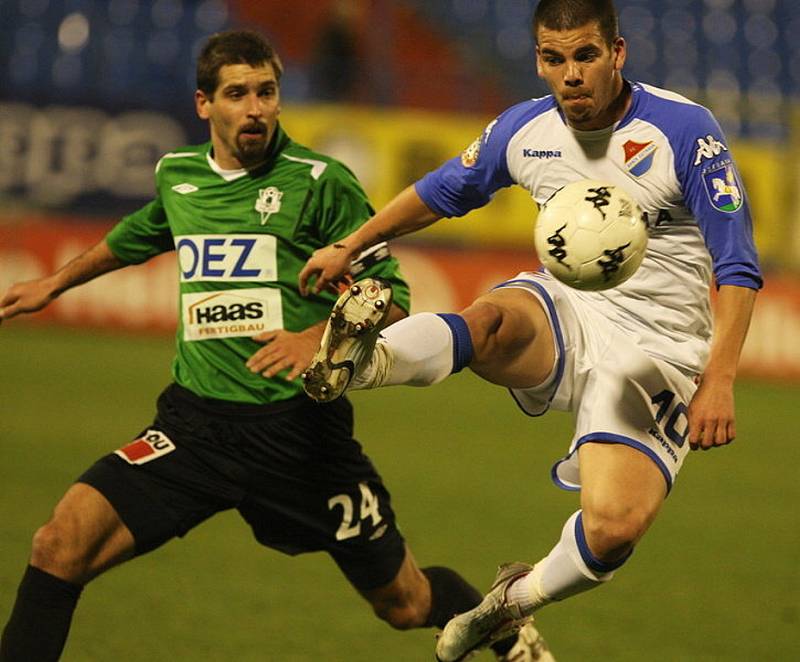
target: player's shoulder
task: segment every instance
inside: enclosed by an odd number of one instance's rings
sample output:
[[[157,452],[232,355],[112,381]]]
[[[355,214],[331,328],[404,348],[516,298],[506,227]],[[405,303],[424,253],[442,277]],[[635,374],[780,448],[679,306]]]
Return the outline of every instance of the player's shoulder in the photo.
[[[289,141],[282,150],[279,157],[282,161],[284,167],[294,168],[300,171],[306,171],[316,180],[327,180],[333,178],[337,179],[354,177],[352,171],[342,162],[334,157],[315,150],[294,141]]]
[[[716,120],[708,108],[679,93],[642,82],[633,83],[634,105],[634,118],[643,120],[655,125],[667,134],[688,133],[707,130],[711,126],[716,126]]]
[[[542,121],[544,126],[544,120],[551,114],[557,112],[558,106],[552,94],[543,97],[528,99],[511,106],[500,114],[486,129],[486,139],[492,132],[499,136],[503,136],[506,140],[510,140],[516,133],[533,122]]]
[[[210,142],[197,145],[189,145],[178,148],[161,156],[156,164],[155,169],[156,175],[161,176],[171,170],[191,164],[195,164],[199,163],[203,164],[207,162],[207,157],[210,147]]]

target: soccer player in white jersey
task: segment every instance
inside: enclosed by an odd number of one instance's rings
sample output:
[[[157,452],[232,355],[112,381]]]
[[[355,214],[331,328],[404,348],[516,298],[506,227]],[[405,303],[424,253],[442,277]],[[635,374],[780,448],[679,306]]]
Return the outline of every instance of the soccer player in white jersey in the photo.
[[[460,216],[489,202],[495,190],[518,183],[540,204],[566,183],[586,178],[611,182],[632,195],[648,216],[649,245],[641,268],[630,280],[613,290],[579,293],[542,272],[520,274],[481,297],[459,314],[416,314],[385,329],[373,352],[356,336],[333,344],[327,334],[309,374],[307,389],[320,399],[336,398],[345,386],[361,388],[399,384],[428,385],[466,366],[490,382],[507,387],[525,412],[536,416],[551,408],[573,411],[577,428],[566,457],[554,466],[553,479],[562,488],[580,490],[580,508],[567,521],[550,554],[533,565],[515,564],[501,567],[496,582],[480,606],[449,621],[435,649],[441,662],[458,661],[526,620],[539,608],[606,583],[627,559],[657,515],[690,448],[707,450],[730,443],[735,437],[733,385],[757,290],[762,284],[746,196],[721,129],[708,110],[676,94],[623,78],[627,43],[619,36],[616,11],[611,0],[541,0],[533,16],[537,70],[553,94],[524,102],[501,114],[469,149],[405,190],[351,236],[316,252],[300,274],[301,289],[325,287],[341,277],[351,259],[369,245],[420,229],[443,217]],[[336,307],[348,316],[358,315],[345,294]],[[713,316],[708,296],[712,282],[718,291]]]

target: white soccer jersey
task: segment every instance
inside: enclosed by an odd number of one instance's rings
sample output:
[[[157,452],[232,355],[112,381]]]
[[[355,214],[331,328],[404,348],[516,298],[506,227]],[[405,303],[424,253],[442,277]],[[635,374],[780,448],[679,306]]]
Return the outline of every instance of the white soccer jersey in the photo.
[[[708,356],[711,325],[708,291],[713,270],[717,285],[727,284],[759,289],[762,281],[752,234],[752,223],[744,189],[718,123],[707,109],[674,93],[639,83],[632,83],[632,105],[622,120],[609,128],[595,131],[578,131],[569,127],[552,95],[513,106],[488,125],[482,136],[462,154],[419,180],[415,187],[422,200],[434,211],[445,216],[459,216],[488,203],[495,191],[516,183],[526,189],[539,205],[567,183],[590,178],[618,185],[632,196],[647,214],[649,238],[647,253],[638,272],[619,287],[599,292],[570,291],[630,334],[647,353],[672,363],[688,374],[700,374]]]

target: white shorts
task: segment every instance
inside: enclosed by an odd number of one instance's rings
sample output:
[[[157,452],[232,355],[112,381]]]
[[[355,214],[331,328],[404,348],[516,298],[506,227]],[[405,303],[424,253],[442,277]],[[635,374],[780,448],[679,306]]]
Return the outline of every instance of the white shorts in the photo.
[[[622,330],[571,293],[570,289],[544,273],[524,272],[497,287],[524,289],[540,301],[549,318],[556,345],[556,362],[550,379],[536,388],[509,390],[525,414],[533,416],[543,415],[549,408],[574,412],[575,432],[567,455],[553,466],[552,477],[557,486],[569,490],[580,490],[578,448],[586,442],[625,444],[644,453],[653,460],[663,475],[669,491],[689,449],[687,407],[696,389],[695,381],[671,365],[644,352],[629,333]]]

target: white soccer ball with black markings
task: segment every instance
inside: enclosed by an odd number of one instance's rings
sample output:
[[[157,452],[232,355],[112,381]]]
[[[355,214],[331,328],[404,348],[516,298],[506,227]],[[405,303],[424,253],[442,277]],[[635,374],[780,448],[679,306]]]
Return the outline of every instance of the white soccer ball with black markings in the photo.
[[[576,289],[597,291],[616,287],[631,277],[639,267],[646,251],[648,234],[644,215],[635,201],[618,186],[593,180],[583,180],[563,186],[542,205],[535,227],[535,245],[539,259],[549,272],[560,281]]]

